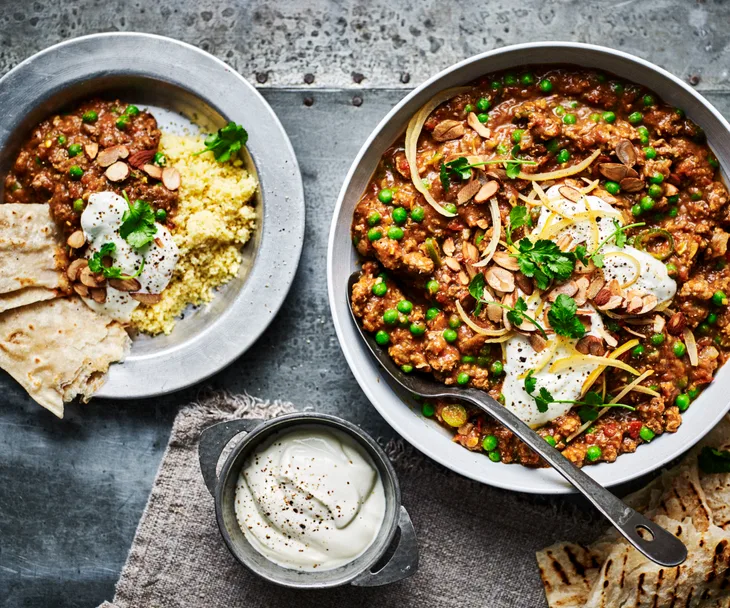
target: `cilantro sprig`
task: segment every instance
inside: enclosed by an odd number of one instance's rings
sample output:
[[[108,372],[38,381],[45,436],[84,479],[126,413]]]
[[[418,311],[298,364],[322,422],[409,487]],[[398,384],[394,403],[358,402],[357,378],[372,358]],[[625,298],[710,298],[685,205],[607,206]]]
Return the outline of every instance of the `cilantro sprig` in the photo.
[[[95,252],[88,260],[89,269],[96,274],[101,273],[106,279],[116,279],[127,280],[136,278],[141,274],[144,268],[144,260],[142,260],[140,265],[136,272],[132,275],[124,275],[119,267],[113,265],[108,267],[103,264],[103,258],[112,256],[116,250],[116,246],[113,242],[109,242],[102,245],[99,251]]]
[[[470,163],[466,157],[458,157],[457,159],[444,163],[442,162],[440,166],[440,178],[444,191],[448,191],[452,182],[468,180],[472,177],[472,169],[475,168],[495,164],[501,164],[505,169],[507,177],[511,179],[516,179],[520,172],[521,165],[536,165],[537,163],[533,161],[516,158],[506,159],[496,159],[474,163]]]
[[[230,121],[227,125],[217,131],[217,133],[209,135],[205,140],[205,149],[192,154],[196,156],[212,150],[216,161],[223,163],[229,161],[232,155],[240,150],[246,145],[248,138],[248,133],[242,126]]]
[[[552,241],[541,239],[534,243],[527,238],[522,238],[518,244],[518,253],[510,254],[517,259],[520,270],[526,277],[535,279],[538,289],[545,290],[553,279],[558,280],[567,280],[571,275],[575,266],[575,254],[561,251],[557,244]]]
[[[531,216],[527,207],[523,205],[516,205],[510,210],[509,221],[506,231],[506,240],[509,245],[513,245],[512,236],[514,231],[524,226],[532,226],[532,221]]]
[[[602,268],[604,264],[604,255],[599,252],[610,240],[615,239],[616,246],[623,248],[626,244],[627,238],[626,231],[632,228],[644,226],[644,222],[636,223],[624,226],[621,226],[618,221],[614,219],[613,224],[615,229],[612,233],[601,241],[593,252],[589,254],[585,245],[579,245],[575,250],[576,259],[587,265],[591,260],[597,268]]]
[[[585,327],[577,315],[577,304],[573,298],[565,294],[559,294],[548,312],[548,320],[555,333],[573,339],[581,339],[586,333]]]
[[[140,249],[152,241],[157,233],[157,226],[155,220],[155,214],[151,206],[146,202],[138,199],[131,203],[125,191],[122,192],[129,208],[124,213],[122,219],[122,223],[119,229],[120,236],[126,240],[129,245],[135,249]]]

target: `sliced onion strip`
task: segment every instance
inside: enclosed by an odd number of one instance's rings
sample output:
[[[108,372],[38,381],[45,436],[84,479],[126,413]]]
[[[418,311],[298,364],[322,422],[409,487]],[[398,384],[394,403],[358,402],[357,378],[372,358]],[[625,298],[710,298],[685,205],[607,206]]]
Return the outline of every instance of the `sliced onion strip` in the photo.
[[[457,299],[456,301],[456,309],[463,322],[477,334],[485,336],[502,336],[510,332],[506,327],[498,330],[492,330],[481,327],[472,321],[466,313],[461,304]]]
[[[683,331],[683,336],[685,344],[687,348],[687,352],[690,362],[691,366],[697,366],[699,361],[698,355],[698,351],[696,341],[692,331],[686,326]]]
[[[528,174],[521,171],[520,172],[517,178],[532,181],[542,181],[562,179],[579,173],[588,168],[597,157],[601,154],[601,150],[597,149],[596,151],[583,161],[573,166],[555,171],[542,173]]]
[[[480,268],[486,266],[491,260],[498,247],[501,235],[502,224],[497,199],[493,197],[489,201],[492,224],[492,235],[489,243],[482,255],[484,259],[472,265],[474,267]]]

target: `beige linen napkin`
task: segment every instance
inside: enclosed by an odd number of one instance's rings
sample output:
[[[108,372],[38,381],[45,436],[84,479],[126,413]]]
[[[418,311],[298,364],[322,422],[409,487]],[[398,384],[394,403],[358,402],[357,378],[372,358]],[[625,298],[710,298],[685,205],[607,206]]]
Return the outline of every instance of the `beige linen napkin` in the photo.
[[[405,581],[380,588],[344,587],[332,590],[303,592],[281,588],[260,580],[239,564],[229,553],[220,536],[215,517],[213,500],[203,483],[198,464],[197,445],[200,432],[211,424],[236,417],[267,418],[294,410],[292,403],[264,402],[246,395],[232,396],[216,392],[181,410],[174,423],[170,440],[111,605],[105,602],[104,608],[178,608],[337,607],[376,606],[380,608],[433,607],[541,608],[546,605],[534,557],[535,551],[564,537],[589,542],[605,526],[588,506],[573,498],[548,498],[512,493],[474,483],[437,465],[400,440],[384,446],[396,468],[402,488],[403,501],[416,527],[420,550],[419,572]],[[485,458],[484,466],[508,466],[492,464]]]

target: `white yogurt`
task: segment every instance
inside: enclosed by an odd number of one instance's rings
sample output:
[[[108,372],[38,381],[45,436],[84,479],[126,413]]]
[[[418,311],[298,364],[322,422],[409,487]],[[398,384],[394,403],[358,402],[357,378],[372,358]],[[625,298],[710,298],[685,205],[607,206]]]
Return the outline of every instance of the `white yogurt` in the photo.
[[[528,371],[544,364],[541,370],[532,374],[537,383],[536,393],[544,386],[556,400],[576,400],[580,397],[584,381],[597,366],[590,364],[575,365],[557,373],[550,373],[549,369],[554,362],[575,354],[574,346],[577,341],[561,337],[561,343],[551,356],[549,349],[538,353],[530,346],[527,337],[517,334],[506,342],[505,378],[502,391],[505,398],[505,406],[532,427],[538,427],[568,412],[574,405],[569,403],[550,403],[546,412],[538,412],[535,400],[524,390],[524,379]],[[676,292],[676,282],[669,277],[664,264],[649,254],[629,246],[620,248],[613,244],[602,246],[601,253],[605,254],[603,271],[607,280],[617,279],[622,285],[634,278],[636,271],[635,266],[623,256],[606,254],[621,251],[634,257],[640,263],[640,276],[630,288],[645,294],[654,294],[659,305],[672,299]],[[589,220],[580,220],[568,225],[549,238],[554,241],[567,234],[572,238],[571,248],[584,243],[588,251],[594,251],[597,245],[615,231],[614,219],[624,225],[622,217],[610,204],[595,196],[585,196],[577,202],[562,197],[559,191],[560,185],[555,185],[546,192],[551,207],[570,218],[590,210],[602,210],[607,215],[596,218],[599,242],[595,241],[596,236]],[[556,224],[561,219],[543,206],[536,227],[529,237],[534,241],[539,239],[544,227]],[[599,314],[587,303],[581,309],[590,309],[591,328],[585,334],[599,336],[603,323]],[[528,313],[532,317],[537,304],[535,300]]]
[[[348,436],[336,430],[309,427],[280,434],[254,451],[245,463],[237,482],[235,511],[239,526],[250,543],[258,552],[282,567],[304,571],[329,570],[353,561],[371,545],[382,525],[385,512],[385,494],[379,474],[372,462]]]
[[[107,243],[112,243],[117,247],[112,255],[114,266],[119,267],[125,275],[134,275],[144,260],[144,267],[142,273],[136,277],[141,286],[139,292],[147,294],[159,294],[166,288],[172,276],[179,254],[170,232],[165,226],[156,223],[157,232],[153,241],[140,249],[134,249],[119,234],[123,216],[128,207],[126,200],[113,192],[103,192],[90,195],[88,203],[81,216],[81,226],[88,244],[87,257],[91,256]],[[107,286],[107,297],[105,303],[98,303],[85,297],[86,304],[93,309],[123,322],[129,322],[132,312],[140,304],[127,293]]]

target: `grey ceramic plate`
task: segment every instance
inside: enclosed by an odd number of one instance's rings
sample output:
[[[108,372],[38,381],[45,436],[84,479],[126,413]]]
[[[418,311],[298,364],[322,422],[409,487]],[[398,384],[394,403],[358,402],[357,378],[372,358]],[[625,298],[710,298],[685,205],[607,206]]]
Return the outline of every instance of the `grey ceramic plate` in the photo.
[[[248,82],[222,61],[192,46],[167,38],[144,34],[107,33],[78,38],[53,46],[23,62],[0,79],[0,173],[5,174],[25,136],[38,122],[70,102],[96,95],[119,98],[151,109],[163,128],[191,128],[210,133],[231,120],[244,125],[249,134],[246,165],[259,176],[260,190],[256,206],[258,214],[256,233],[243,249],[244,261],[238,276],[224,287],[208,306],[188,311],[169,336],[141,337],[134,341],[132,352],[123,364],[114,365],[98,397],[121,398],[147,397],[172,392],[208,378],[246,351],[269,325],[282,304],[294,278],[302,247],[305,220],[303,192],[299,168],[287,135],[269,105]]]
[[[503,48],[470,58],[439,73],[403,99],[383,120],[364,145],[352,166],[341,191],[332,222],[328,252],[328,281],[330,305],[340,344],[353,373],[372,403],[397,432],[417,448],[446,467],[478,481],[503,488],[536,493],[566,493],[574,490],[552,469],[534,469],[489,461],[483,453],[470,452],[451,441],[451,435],[432,421],[422,417],[412,399],[384,379],[353,324],[345,297],[347,281],[359,262],[349,234],[353,211],[382,154],[405,129],[408,121],[417,109],[442,90],[467,83],[487,73],[534,64],[572,64],[605,70],[628,80],[640,83],[659,94],[667,102],[682,109],[706,131],[710,143],[725,172],[730,165],[730,125],[706,100],[680,80],[657,66],[623,52],[587,44],[555,42],[539,42]],[[716,379],[683,416],[684,422],[675,434],[668,433],[633,453],[620,456],[616,461],[588,467],[586,471],[605,487],[632,479],[656,469],[688,449],[713,427],[730,407],[730,369],[721,369]]]

